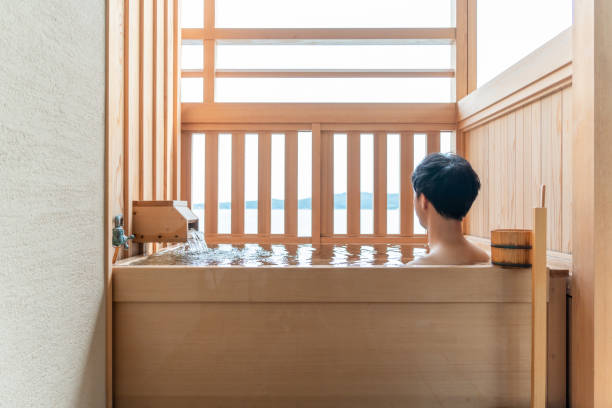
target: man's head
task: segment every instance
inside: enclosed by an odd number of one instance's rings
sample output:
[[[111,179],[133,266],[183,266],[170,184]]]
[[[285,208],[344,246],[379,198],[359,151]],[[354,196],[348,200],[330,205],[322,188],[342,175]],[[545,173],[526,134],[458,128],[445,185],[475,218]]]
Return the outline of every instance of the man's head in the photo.
[[[412,182],[415,193],[415,209],[421,224],[428,229],[427,221],[432,210],[443,218],[461,221],[468,212],[477,196],[480,186],[480,179],[467,160],[454,154],[434,153],[426,157],[417,167],[412,175]]]

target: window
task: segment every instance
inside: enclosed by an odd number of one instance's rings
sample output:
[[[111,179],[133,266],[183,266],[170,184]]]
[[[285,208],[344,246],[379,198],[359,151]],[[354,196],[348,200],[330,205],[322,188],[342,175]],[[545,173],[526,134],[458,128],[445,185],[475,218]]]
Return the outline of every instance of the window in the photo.
[[[450,0],[335,0],[311,0],[307,1],[291,0],[216,0],[216,27],[229,28],[327,28],[336,27],[341,28],[366,27],[450,27],[452,22],[451,13],[452,9]]]
[[[478,0],[477,5],[478,34],[477,39],[477,84],[481,86],[560,33],[572,25],[572,0],[494,0]]]
[[[191,30],[186,28],[203,28],[203,0],[183,1],[182,13],[188,16],[183,33],[182,77],[188,82],[183,85],[183,102],[200,103],[446,103],[454,101],[452,89],[455,75],[452,43],[455,38],[453,11],[454,0],[308,0],[215,0],[214,30]]]

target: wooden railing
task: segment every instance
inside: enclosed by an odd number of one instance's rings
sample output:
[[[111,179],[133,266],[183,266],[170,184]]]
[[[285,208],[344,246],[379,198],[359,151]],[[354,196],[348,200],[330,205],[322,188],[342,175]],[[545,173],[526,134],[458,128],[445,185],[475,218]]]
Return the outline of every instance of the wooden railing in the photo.
[[[422,130],[417,126],[392,124],[360,125],[341,124],[335,125],[323,125],[315,123],[304,130],[303,125],[287,124],[226,125],[202,126],[199,131],[183,131],[184,159],[191,158],[192,134],[204,134],[205,140],[204,166],[205,175],[191,175],[191,160],[183,160],[182,175],[185,181],[183,198],[193,205],[191,191],[192,180],[204,180],[204,230],[207,241],[213,243],[275,242],[282,243],[366,243],[370,242],[423,243],[426,236],[414,232],[413,192],[410,178],[414,167],[415,147],[415,134],[424,141],[422,155],[440,151],[441,132],[449,129]],[[298,236],[298,158],[300,154],[298,147],[298,132],[310,132],[312,141],[311,228],[307,236]],[[271,232],[272,202],[272,146],[271,139],[273,134],[284,134],[284,232]],[[220,233],[218,229],[219,219],[219,134],[231,134],[231,230]],[[360,178],[361,172],[361,135],[371,135],[373,143],[372,161],[373,181],[372,201],[373,205],[373,229],[364,234],[360,224],[361,198]],[[346,232],[334,230],[334,197],[334,169],[338,166],[334,161],[334,137],[339,135],[346,137],[346,191],[336,193],[346,193]],[[399,181],[399,225],[393,225],[393,234],[387,230],[387,206],[388,190],[387,157],[388,153],[387,142],[388,137],[399,139],[399,165],[397,169]],[[257,233],[245,233],[245,158],[249,155],[256,155],[258,166]],[[258,139],[258,151],[245,151],[245,134],[256,134]]]

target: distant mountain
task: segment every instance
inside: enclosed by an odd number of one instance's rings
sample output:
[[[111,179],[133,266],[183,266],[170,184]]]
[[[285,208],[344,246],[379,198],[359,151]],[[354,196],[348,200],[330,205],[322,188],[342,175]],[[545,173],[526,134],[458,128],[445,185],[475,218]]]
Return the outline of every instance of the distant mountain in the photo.
[[[373,209],[373,193],[361,192],[361,209]],[[347,193],[334,194],[334,209],[346,209]],[[398,209],[400,200],[399,194],[387,194],[387,209],[391,210]],[[306,198],[298,200],[298,209],[311,209],[311,198]],[[284,200],[276,199],[271,199],[271,210],[284,209]],[[257,201],[245,201],[245,209],[257,209]],[[222,202],[218,204],[220,209],[231,209],[231,202]],[[203,209],[205,204],[196,202],[193,206],[194,209]]]

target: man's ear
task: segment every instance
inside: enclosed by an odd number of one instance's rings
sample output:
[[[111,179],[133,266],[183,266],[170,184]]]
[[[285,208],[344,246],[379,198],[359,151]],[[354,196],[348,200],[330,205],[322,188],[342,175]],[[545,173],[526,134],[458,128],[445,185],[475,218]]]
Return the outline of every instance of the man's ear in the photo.
[[[423,209],[423,210],[427,210],[430,204],[429,200],[427,199],[425,195],[421,193],[419,196],[420,204]]]

